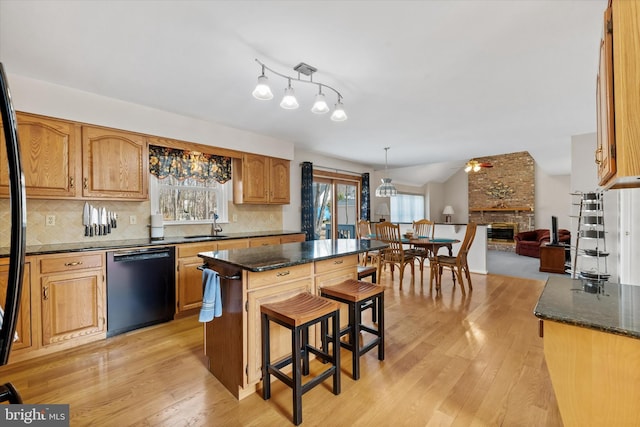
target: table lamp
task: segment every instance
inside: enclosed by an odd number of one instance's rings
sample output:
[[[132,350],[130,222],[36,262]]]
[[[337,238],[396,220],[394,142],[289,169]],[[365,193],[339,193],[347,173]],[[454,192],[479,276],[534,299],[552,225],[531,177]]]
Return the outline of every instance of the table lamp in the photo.
[[[454,213],[452,206],[448,205],[444,207],[443,214],[444,216],[445,214],[445,223],[451,223],[451,218]]]
[[[385,217],[386,216],[390,214],[389,208],[387,204],[385,203],[381,203],[377,205],[376,210],[376,214],[378,214],[380,218],[379,220],[380,222],[384,222],[386,220]]]

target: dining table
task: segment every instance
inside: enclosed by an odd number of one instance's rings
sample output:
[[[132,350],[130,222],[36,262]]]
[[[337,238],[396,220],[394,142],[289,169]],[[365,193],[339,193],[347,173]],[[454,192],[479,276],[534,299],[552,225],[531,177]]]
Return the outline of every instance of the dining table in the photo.
[[[456,239],[446,238],[436,238],[420,237],[421,236],[413,238],[403,238],[402,243],[410,244],[415,247],[419,247],[424,248],[430,250],[433,255],[437,255],[440,248],[444,247],[448,248],[449,256],[453,256],[453,249],[452,251],[453,244],[460,243],[460,240]]]

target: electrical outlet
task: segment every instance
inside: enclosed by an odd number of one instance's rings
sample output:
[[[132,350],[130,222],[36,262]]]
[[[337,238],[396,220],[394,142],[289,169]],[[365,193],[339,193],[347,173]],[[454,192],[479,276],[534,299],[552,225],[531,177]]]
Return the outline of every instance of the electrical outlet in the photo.
[[[47,215],[46,218],[46,226],[55,226],[56,220],[56,216],[54,215]]]
[[[270,214],[269,219],[271,220],[269,221],[274,221],[275,219],[274,214]]]
[[[237,214],[233,214],[232,219],[233,222],[237,222],[238,218]]]
[[[130,225],[134,225],[137,224],[137,219],[136,215],[130,215],[129,217],[129,221]]]

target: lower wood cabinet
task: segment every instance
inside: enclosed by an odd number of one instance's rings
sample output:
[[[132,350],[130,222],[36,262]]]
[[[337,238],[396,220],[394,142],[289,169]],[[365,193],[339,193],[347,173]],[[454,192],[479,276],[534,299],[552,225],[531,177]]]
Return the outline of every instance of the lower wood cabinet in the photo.
[[[15,356],[25,352],[32,347],[31,298],[31,261],[27,258],[25,261],[23,277],[23,284],[18,314],[18,318],[15,331],[17,335],[17,340],[13,342],[11,351],[10,360],[13,360]],[[0,261],[0,300],[3,306],[5,304],[8,281],[9,258],[2,258]]]
[[[283,243],[303,242],[307,239],[306,238],[305,234],[299,233],[301,234],[297,234],[283,235],[280,238],[280,243],[285,244]]]
[[[198,253],[217,250],[217,242],[205,242],[201,243],[182,244],[177,246],[177,279],[176,283],[177,293],[177,314],[184,313],[201,307],[203,295],[202,282],[202,271],[197,268],[203,264],[203,260],[197,256]]]
[[[61,256],[57,255],[40,258],[40,287],[39,291],[41,303],[41,346],[46,346],[85,337],[94,336],[98,339],[106,337],[106,298],[104,262],[104,252],[96,253],[77,253]]]
[[[311,270],[306,265],[308,273],[306,278],[290,281],[286,281],[280,284],[247,292],[247,354],[246,385],[258,382],[262,376],[262,341],[260,307],[263,304],[283,300],[303,292],[312,292],[312,280],[310,276]],[[276,360],[291,353],[291,331],[273,322],[270,322],[271,359]],[[271,270],[277,274],[278,270]]]
[[[350,255],[344,257],[325,260],[315,262],[314,266],[315,282],[315,291],[317,295],[320,295],[322,287],[336,285],[346,280],[353,279],[357,279],[357,275],[358,255]],[[341,304],[340,311],[340,323],[342,328],[348,325],[348,306],[345,304]],[[319,333],[319,325],[318,330]]]
[[[223,274],[242,278],[231,280],[225,280],[221,282],[223,305],[223,316],[205,324],[205,353],[209,361],[209,370],[236,398],[241,399],[255,392],[262,375],[262,341],[260,305],[283,300],[303,292],[318,293],[318,286],[326,286],[357,277],[357,254],[347,256],[260,272],[243,271],[227,264],[209,260],[207,265]],[[271,359],[277,359],[289,354],[291,350],[291,334],[289,330],[274,323],[270,323]],[[317,343],[319,337],[317,331],[311,330],[309,340]],[[346,324],[348,317],[345,311],[341,316]]]

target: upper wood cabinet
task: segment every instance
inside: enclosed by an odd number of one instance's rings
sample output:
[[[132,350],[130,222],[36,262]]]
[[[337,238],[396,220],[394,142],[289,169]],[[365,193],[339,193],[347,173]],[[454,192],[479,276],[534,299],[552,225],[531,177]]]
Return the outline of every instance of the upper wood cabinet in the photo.
[[[234,159],[233,168],[234,203],[239,204],[290,204],[290,160],[274,158],[252,154],[243,154],[242,159]]]
[[[88,126],[82,126],[82,154],[83,196],[91,199],[113,198],[131,200],[148,200],[148,148],[146,137],[142,135],[105,128]]]
[[[17,112],[18,134],[27,197],[38,198],[66,198],[79,196],[77,177],[80,160],[80,125],[72,122]],[[9,192],[8,175],[6,171],[7,165],[7,158],[4,137],[2,133],[0,152],[0,196],[8,196]]]
[[[597,87],[598,139],[596,154],[596,161],[598,168],[599,185],[609,188],[623,188],[640,187],[640,106],[640,66],[640,37],[640,2],[617,0],[610,0],[609,6],[604,15],[604,29],[600,52],[600,62]]]

